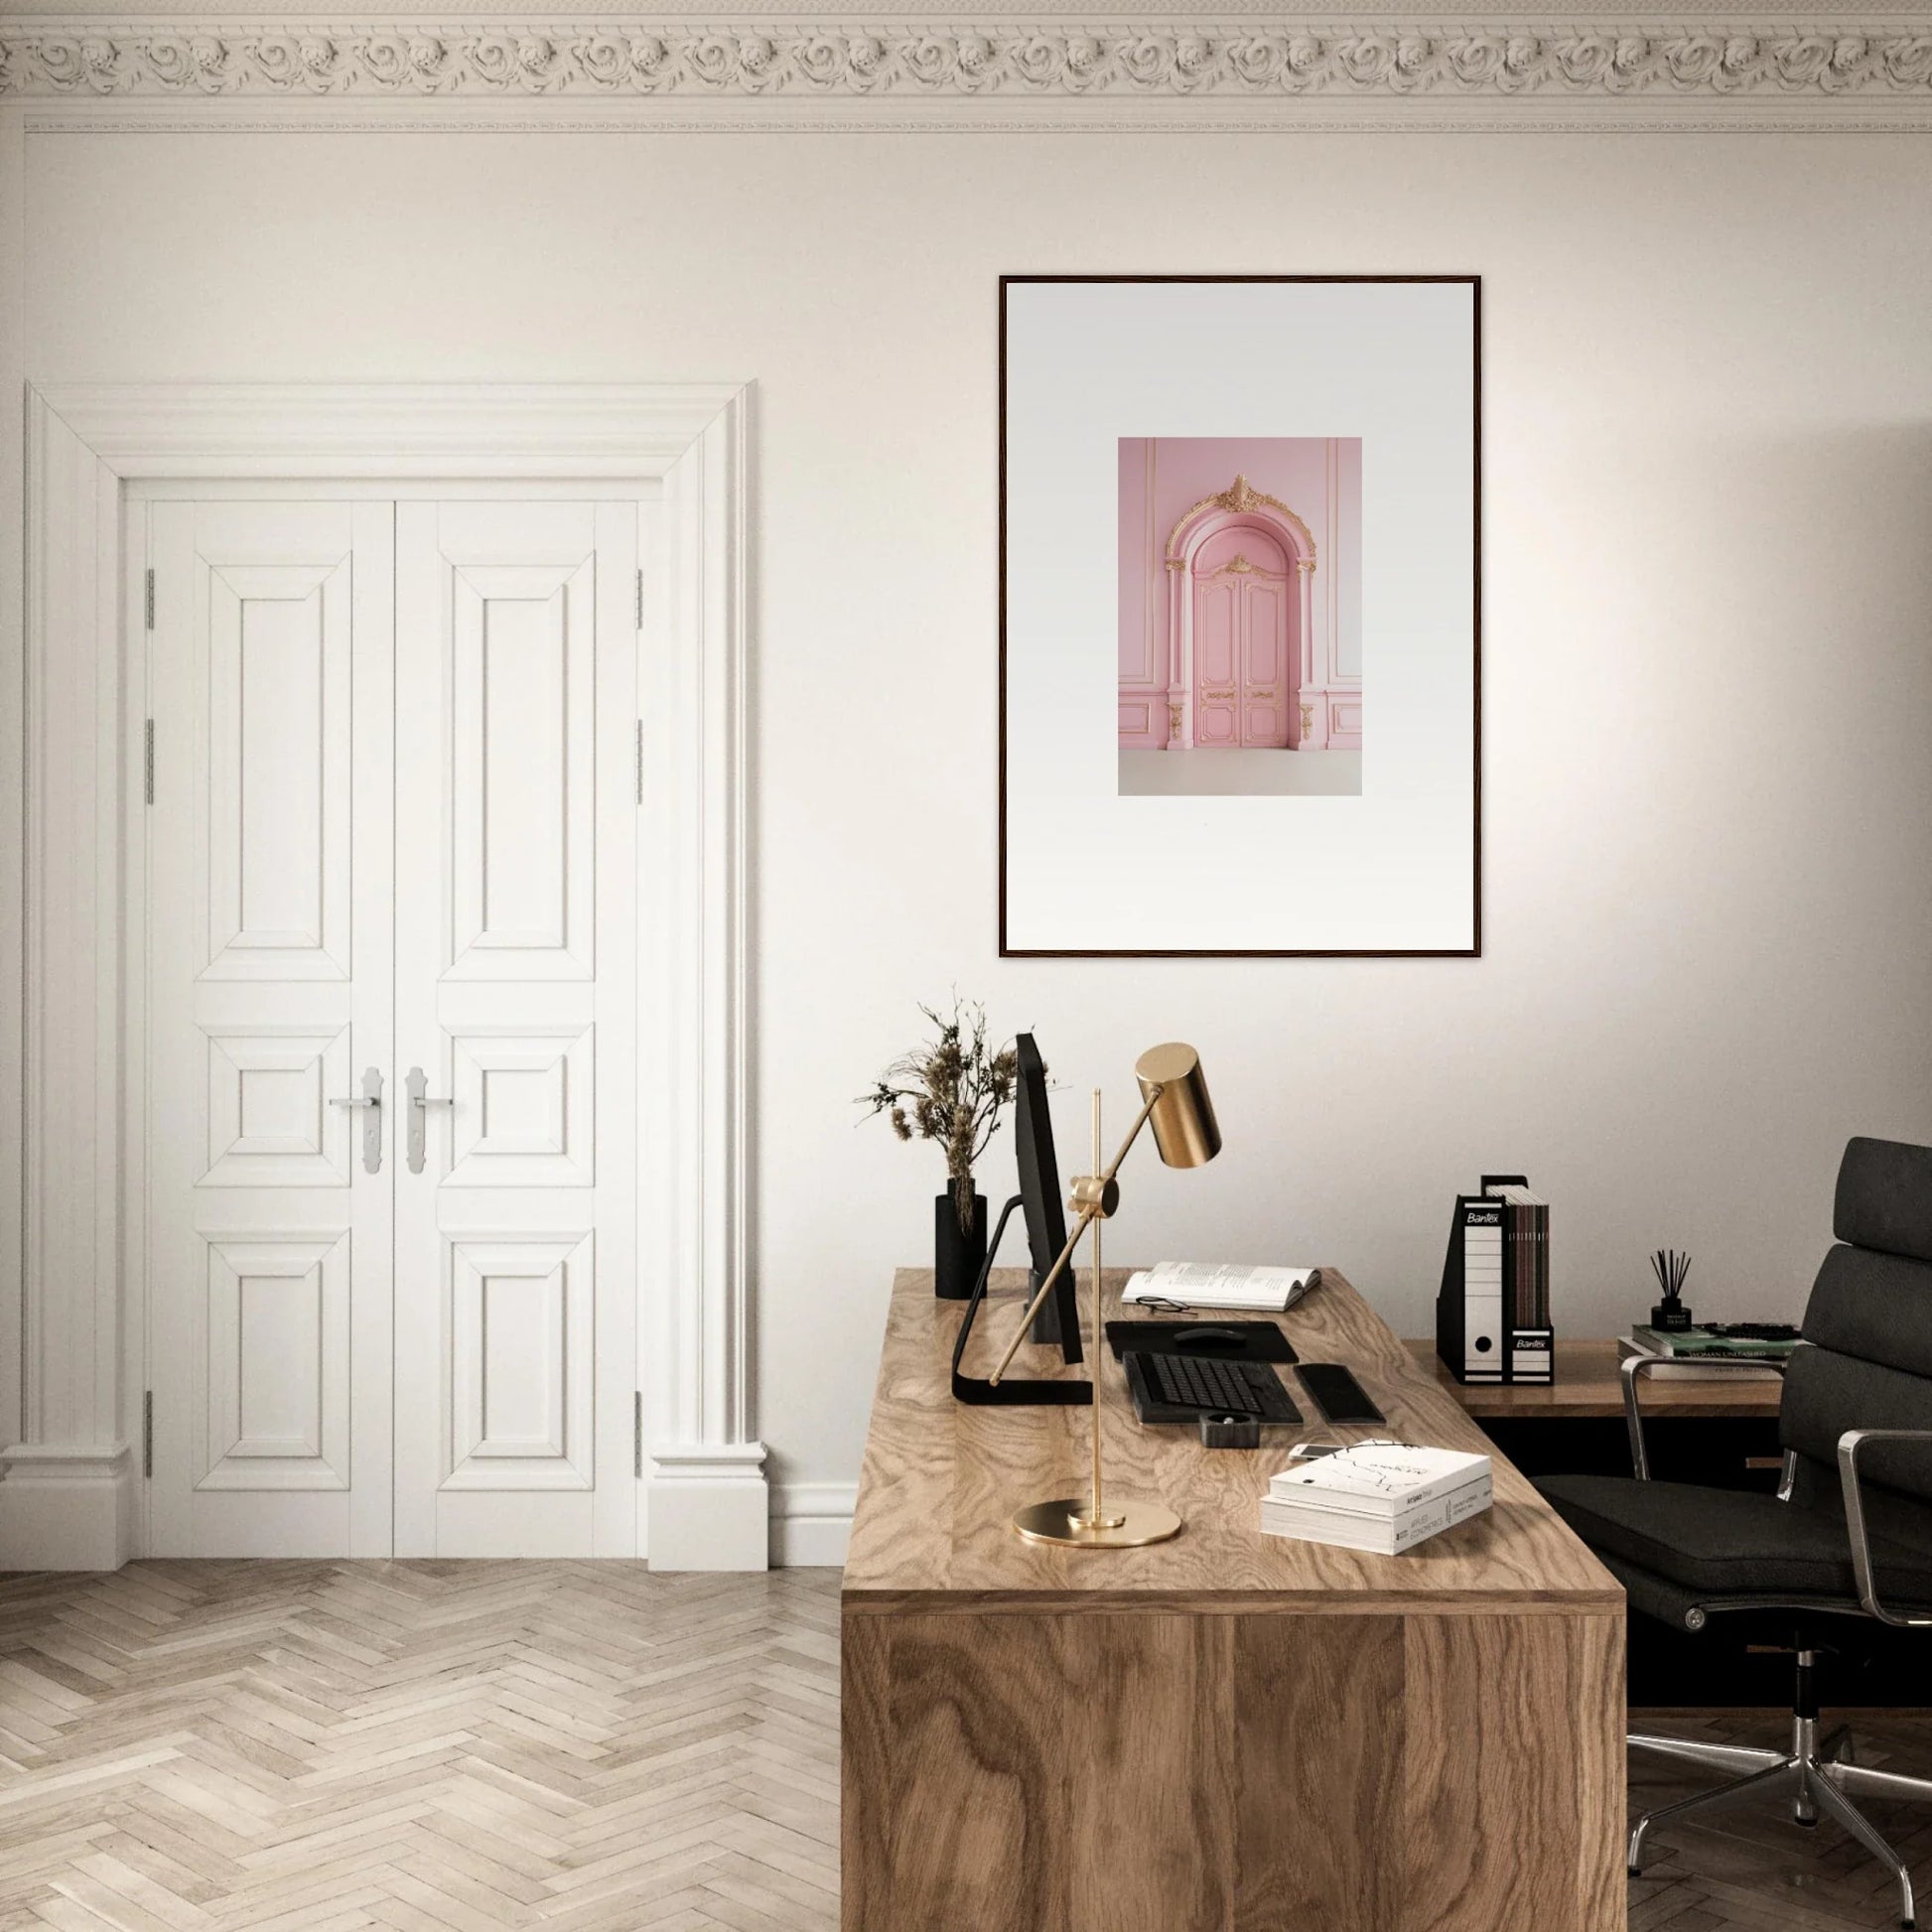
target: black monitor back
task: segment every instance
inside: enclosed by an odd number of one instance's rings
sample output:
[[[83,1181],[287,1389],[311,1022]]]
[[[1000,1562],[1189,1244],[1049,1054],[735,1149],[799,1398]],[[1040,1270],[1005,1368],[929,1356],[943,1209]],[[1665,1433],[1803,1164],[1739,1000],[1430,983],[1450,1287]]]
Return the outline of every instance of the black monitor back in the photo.
[[[1066,1242],[1066,1229],[1049,1107],[1045,1067],[1032,1034],[1017,1035],[1016,1157],[1031,1258],[1031,1286],[1035,1294]],[[1065,1362],[1082,1360],[1073,1267],[1069,1265],[1035,1319],[1032,1333],[1033,1341],[1060,1345]]]

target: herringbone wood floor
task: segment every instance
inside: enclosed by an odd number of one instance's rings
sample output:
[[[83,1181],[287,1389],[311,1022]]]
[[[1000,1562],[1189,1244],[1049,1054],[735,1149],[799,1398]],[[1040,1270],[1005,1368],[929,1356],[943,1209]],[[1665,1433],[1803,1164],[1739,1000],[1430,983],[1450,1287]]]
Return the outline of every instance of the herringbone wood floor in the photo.
[[[8,1579],[0,1595],[0,1928],[124,1928],[126,1932],[342,1932],[370,1926],[439,1932],[541,1926],[559,1931],[788,1932],[837,1924],[837,1574],[818,1570],[727,1577],[653,1577],[636,1564],[503,1563],[141,1563],[108,1577]]]
[[[149,1563],[109,1576],[0,1580],[0,1931],[345,1932],[483,1932],[540,1926],[562,1932],[810,1932],[837,1922],[837,1575],[823,1570],[727,1577],[653,1577],[637,1566],[547,1563]],[[1772,1811],[1739,1813],[1658,1838],[1647,1875],[1631,1884],[1631,1931],[1864,1932],[1890,1923],[1891,1888],[1832,1826],[1801,1833]],[[1932,1768],[1932,1713],[1861,1722],[1863,1761]],[[1873,1805],[1873,1817],[1911,1857],[1932,1895],[1932,1812]],[[1676,1715],[1647,1723],[1770,1742],[1784,1725],[1773,1716]],[[1669,1768],[1640,1757],[1632,1762],[1632,1801],[1654,1805],[1691,1788]]]

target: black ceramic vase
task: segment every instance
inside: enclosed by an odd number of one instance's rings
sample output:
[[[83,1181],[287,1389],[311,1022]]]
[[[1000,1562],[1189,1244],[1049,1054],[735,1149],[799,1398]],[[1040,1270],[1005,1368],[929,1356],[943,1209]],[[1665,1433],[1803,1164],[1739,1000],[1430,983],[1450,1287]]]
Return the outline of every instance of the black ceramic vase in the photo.
[[[988,1202],[976,1189],[973,1194],[970,1232],[962,1229],[954,1193],[950,1185],[935,1199],[935,1296],[941,1299],[968,1300],[986,1258],[988,1239]]]

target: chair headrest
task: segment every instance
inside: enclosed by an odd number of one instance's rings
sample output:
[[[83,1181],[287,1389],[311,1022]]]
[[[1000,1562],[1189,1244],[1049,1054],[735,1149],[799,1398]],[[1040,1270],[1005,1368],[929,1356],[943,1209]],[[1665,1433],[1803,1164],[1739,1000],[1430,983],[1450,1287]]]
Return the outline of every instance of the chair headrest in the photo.
[[[1834,1233],[1843,1243],[1932,1262],[1932,1148],[1857,1136],[1849,1142],[1838,1176],[1834,1215]]]

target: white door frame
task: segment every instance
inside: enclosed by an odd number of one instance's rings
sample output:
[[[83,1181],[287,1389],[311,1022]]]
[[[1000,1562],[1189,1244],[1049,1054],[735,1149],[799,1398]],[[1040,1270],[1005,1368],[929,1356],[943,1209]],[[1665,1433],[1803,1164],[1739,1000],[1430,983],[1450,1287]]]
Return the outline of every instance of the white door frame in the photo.
[[[666,651],[644,654],[640,730],[639,1453],[639,1543],[659,1569],[764,1567],[768,1542],[764,1449],[753,1434],[747,1201],[746,707],[750,384],[30,386],[26,396],[24,1264],[17,1308],[0,1307],[0,1333],[22,1335],[19,1388],[0,1386],[0,1420],[18,1408],[19,1439],[0,1450],[0,1568],[112,1568],[141,1552],[143,1511],[137,1507],[146,1360],[142,1145],[128,1125],[143,1118],[144,654],[136,573],[125,567],[123,484],[171,480],[657,481],[663,504],[655,567],[644,574]]]

